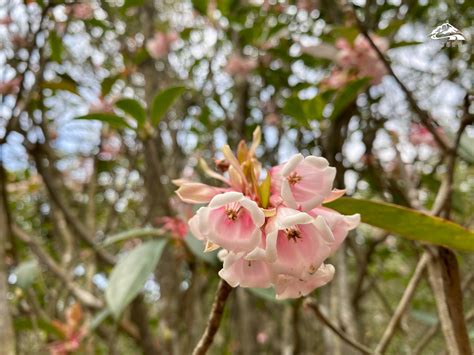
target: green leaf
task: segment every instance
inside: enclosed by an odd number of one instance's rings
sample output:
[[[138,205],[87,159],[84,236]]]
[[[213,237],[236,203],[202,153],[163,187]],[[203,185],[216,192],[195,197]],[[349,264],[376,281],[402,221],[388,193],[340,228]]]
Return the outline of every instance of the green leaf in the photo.
[[[302,100],[295,96],[292,96],[286,100],[286,103],[283,109],[283,112],[288,115],[291,116],[297,120],[301,125],[305,127],[309,127],[307,118],[303,107]]]
[[[391,22],[388,26],[382,29],[376,30],[376,34],[381,37],[387,37],[395,34],[400,28],[400,27],[406,23],[406,20],[396,19],[395,19],[391,21]]]
[[[109,94],[112,88],[116,81],[120,79],[122,76],[122,74],[118,74],[116,75],[110,76],[104,79],[101,84],[101,96],[104,97]]]
[[[207,13],[208,4],[208,0],[192,0],[192,4],[194,8],[195,9],[202,15],[206,15]]]
[[[138,127],[142,127],[146,120],[146,112],[142,105],[136,100],[128,98],[123,99],[119,100],[115,103],[115,106],[123,111],[128,114],[136,120]]]
[[[333,119],[337,118],[350,104],[354,102],[361,91],[366,88],[369,83],[370,79],[368,78],[361,78],[363,79],[354,80],[338,91],[333,103],[334,108],[330,118]]]
[[[323,94],[318,94],[314,98],[306,100],[300,100],[297,96],[293,96],[287,99],[286,104],[283,110],[284,113],[291,116],[297,120],[301,125],[305,127],[310,128],[309,122],[316,120],[320,121],[324,118],[323,111],[326,105],[327,101],[323,96]]]
[[[167,241],[165,240],[151,241],[142,244],[131,251],[117,263],[111,273],[109,281],[105,293],[105,297],[108,308],[116,320],[118,320],[123,311],[127,306],[141,291],[150,275],[155,269],[157,265]]]
[[[50,34],[49,38],[49,42],[51,51],[51,59],[56,62],[61,63],[62,59],[62,53],[63,49],[62,38],[58,35],[56,31],[52,31]]]
[[[335,26],[329,31],[329,35],[335,39],[341,38],[345,39],[351,43],[353,43],[355,39],[360,33],[360,31],[355,27],[339,26]]]
[[[267,175],[264,181],[260,184],[259,189],[260,199],[261,205],[263,208],[267,208],[269,203],[270,194],[271,180],[270,174],[267,171]]]
[[[122,9],[127,9],[131,7],[142,6],[145,2],[145,0],[125,0],[124,2],[124,6],[123,4]]]
[[[325,206],[344,214],[349,214],[360,213],[362,222],[385,230],[408,239],[440,245],[450,248],[466,251],[474,252],[474,232],[467,229],[453,222],[438,217],[434,217],[421,212],[397,205],[388,203],[343,197],[327,204]]]
[[[390,49],[398,48],[403,47],[417,45],[422,44],[425,42],[415,41],[402,41],[398,42],[395,42],[390,45]]]
[[[194,255],[199,259],[209,264],[214,265],[218,264],[217,251],[208,252],[204,252],[204,243],[196,238],[192,234],[187,234],[184,240],[190,251]]]
[[[16,285],[21,288],[25,289],[31,286],[35,281],[40,274],[40,268],[36,260],[31,260],[20,263],[13,271],[17,278]]]
[[[174,103],[184,92],[186,88],[182,86],[177,86],[175,87],[171,87],[164,90],[157,94],[153,100],[151,111],[151,121],[154,127],[157,125],[165,114],[171,107]]]
[[[58,90],[62,90],[71,92],[72,93],[77,94],[77,90],[76,83],[67,80],[63,80],[61,81],[55,82],[49,81],[45,81],[40,83],[40,87],[43,89],[49,89],[54,91]]]
[[[122,128],[131,128],[129,124],[125,121],[123,117],[118,116],[114,114],[108,113],[92,113],[90,114],[78,117],[75,119],[82,120],[93,120],[100,121],[106,123],[115,128],[121,129]]]

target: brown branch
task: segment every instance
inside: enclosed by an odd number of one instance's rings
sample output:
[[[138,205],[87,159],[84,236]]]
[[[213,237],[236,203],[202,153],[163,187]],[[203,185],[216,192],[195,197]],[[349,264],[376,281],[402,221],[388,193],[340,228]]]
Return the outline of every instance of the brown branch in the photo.
[[[213,341],[214,337],[217,332],[219,328],[223,313],[226,301],[229,295],[233,288],[224,280],[220,280],[218,288],[216,293],[208,320],[207,326],[202,336],[193,351],[192,355],[202,355],[206,354]]]
[[[44,166],[42,160],[43,158],[38,145],[36,149],[32,149],[31,152],[35,160],[36,166],[40,174],[52,200],[59,208],[62,212],[66,220],[81,239],[85,241],[96,253],[99,258],[108,265],[115,265],[115,257],[104,249],[98,248],[97,244],[94,239],[91,232],[71,211],[71,209],[61,195],[59,187],[55,178],[48,169],[48,168]]]
[[[414,112],[417,114],[421,122],[429,131],[433,136],[440,147],[445,153],[452,153],[453,148],[445,135],[440,134],[437,129],[440,125],[436,121],[430,114],[430,113],[419,106],[413,94],[395,73],[388,58],[380,50],[370,36],[365,26],[357,15],[355,9],[353,9],[353,16],[361,33],[367,40],[376,53],[388,72],[395,80],[405,94],[406,98]]]
[[[35,239],[30,237],[29,235],[18,226],[14,224],[12,226],[12,230],[15,236],[26,244],[36,256],[46,267],[50,272],[60,279],[68,290],[84,305],[91,308],[101,308],[103,305],[102,301],[87,291],[80,288],[77,284],[73,282],[71,277],[66,273],[63,270],[47,253]]]
[[[416,288],[420,281],[422,277],[426,267],[430,259],[430,254],[425,252],[420,259],[417,265],[414,273],[408,284],[398,305],[381,339],[376,347],[375,354],[384,353],[388,346],[402,317],[406,310],[415,292]]]
[[[15,355],[15,333],[12,316],[10,310],[8,291],[8,267],[6,261],[6,248],[8,241],[8,237],[10,233],[9,228],[9,221],[6,188],[6,176],[3,165],[3,150],[0,144],[0,343],[2,347],[2,354],[9,355]]]
[[[305,299],[304,306],[309,308],[315,313],[316,317],[320,319],[322,323],[328,327],[346,343],[364,354],[372,354],[371,349],[353,339],[337,326],[332,323],[323,313],[319,308],[318,303],[313,299]]]

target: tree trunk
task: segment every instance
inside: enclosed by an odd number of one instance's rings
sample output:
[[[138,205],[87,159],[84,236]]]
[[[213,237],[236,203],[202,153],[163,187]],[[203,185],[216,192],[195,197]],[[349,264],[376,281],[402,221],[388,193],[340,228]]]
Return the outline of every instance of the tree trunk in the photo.
[[[472,354],[468,334],[464,317],[462,293],[460,285],[460,280],[459,267],[455,255],[451,250],[441,247],[430,247],[433,257],[428,265],[429,277],[430,282],[436,301],[442,329],[446,342],[448,353],[455,355],[467,355]]]
[[[6,258],[6,247],[8,239],[8,219],[6,201],[6,192],[4,189],[6,184],[4,171],[1,159],[1,146],[0,149],[0,337],[1,355],[12,355],[16,353],[15,348],[15,337],[10,310],[8,299],[8,281]]]

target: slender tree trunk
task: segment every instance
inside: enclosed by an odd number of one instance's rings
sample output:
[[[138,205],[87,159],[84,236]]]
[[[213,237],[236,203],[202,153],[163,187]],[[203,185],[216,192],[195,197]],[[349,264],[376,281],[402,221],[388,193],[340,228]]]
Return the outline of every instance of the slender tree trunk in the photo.
[[[434,256],[428,265],[429,279],[436,301],[442,329],[446,342],[448,353],[455,355],[468,355],[472,354],[468,334],[464,317],[462,293],[460,286],[460,281],[459,266],[457,262],[455,254],[450,250],[442,247],[432,247],[430,249]]]
[[[15,348],[15,337],[8,299],[8,283],[7,266],[5,262],[6,258],[6,247],[8,239],[8,219],[6,201],[6,191],[4,191],[6,183],[2,162],[2,156],[1,145],[0,147],[0,346],[1,348],[0,353],[3,355],[12,355],[16,353]]]

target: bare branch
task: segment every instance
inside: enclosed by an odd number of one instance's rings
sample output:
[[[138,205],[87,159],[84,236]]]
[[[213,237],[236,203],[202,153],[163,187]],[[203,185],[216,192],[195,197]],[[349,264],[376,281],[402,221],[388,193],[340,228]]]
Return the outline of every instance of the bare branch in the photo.
[[[313,299],[305,299],[304,306],[309,307],[322,322],[324,324],[340,337],[342,340],[354,348],[365,354],[372,354],[371,349],[353,339],[342,330],[331,322],[322,312],[319,308],[318,303]]]
[[[380,341],[376,347],[375,353],[384,353],[388,346],[402,317],[406,310],[415,292],[416,288],[420,281],[430,258],[430,253],[425,252],[421,257],[417,265],[413,275],[409,282],[397,307]]]
[[[72,281],[71,277],[66,273],[63,270],[43,249],[40,244],[19,227],[16,225],[12,225],[12,230],[15,236],[29,246],[32,251],[37,257],[47,268],[47,269],[61,280],[69,291],[84,305],[91,308],[101,308],[103,305],[102,301],[87,291],[80,288],[76,283]]]
[[[213,341],[214,337],[217,332],[219,328],[223,313],[226,301],[229,295],[233,288],[224,280],[220,280],[217,292],[216,293],[208,321],[207,326],[201,338],[196,346],[193,351],[192,355],[202,355],[206,354]]]

